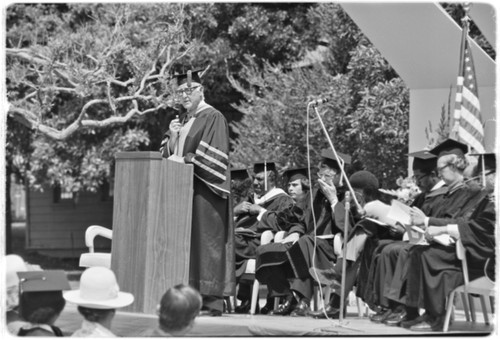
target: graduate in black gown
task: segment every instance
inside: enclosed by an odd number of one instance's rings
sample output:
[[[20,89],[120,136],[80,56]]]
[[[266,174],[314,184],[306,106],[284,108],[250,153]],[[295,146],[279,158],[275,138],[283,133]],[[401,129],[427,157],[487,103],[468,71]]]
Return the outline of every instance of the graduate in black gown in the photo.
[[[484,173],[486,180],[485,192],[480,201],[471,213],[448,221],[448,223],[440,225],[431,223],[426,229],[425,235],[431,245],[425,247],[421,247],[410,253],[407,265],[413,269],[408,271],[406,293],[406,305],[413,308],[423,308],[427,312],[410,329],[416,331],[442,331],[446,309],[446,299],[451,291],[464,283],[463,274],[460,262],[457,258],[455,246],[444,246],[433,241],[440,235],[448,235],[454,239],[460,239],[466,250],[467,265],[470,281],[485,275],[494,279],[494,262],[496,255],[495,231],[496,225],[496,214],[494,192],[496,177],[496,154],[483,154],[485,167],[479,169]],[[443,163],[437,166],[443,168]]]

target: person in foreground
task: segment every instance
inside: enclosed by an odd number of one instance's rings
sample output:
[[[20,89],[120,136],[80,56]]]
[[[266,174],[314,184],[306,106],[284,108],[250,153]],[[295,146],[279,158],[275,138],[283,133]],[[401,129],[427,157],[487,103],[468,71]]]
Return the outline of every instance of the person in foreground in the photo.
[[[13,334],[20,336],[63,337],[63,331],[58,327],[54,325],[65,306],[65,301],[62,294],[62,290],[69,290],[70,286],[64,271],[60,270],[50,270],[45,271],[34,271],[18,272],[18,276],[20,281],[19,309],[20,321],[11,322],[8,326],[9,331]]]
[[[202,304],[202,298],[197,290],[187,285],[179,284],[167,290],[162,297],[157,311],[159,318],[159,322],[158,327],[149,334],[145,334],[145,336],[156,337],[174,337],[183,336],[192,329],[196,318],[199,315]]]
[[[84,317],[81,327],[72,334],[72,337],[117,337],[111,330],[111,325],[117,308],[121,308],[129,305],[134,302],[134,297],[131,293],[120,292],[114,273],[110,269],[103,267],[92,267],[85,270],[81,276],[79,289],[65,292],[63,296],[66,301],[77,305],[79,313]]]

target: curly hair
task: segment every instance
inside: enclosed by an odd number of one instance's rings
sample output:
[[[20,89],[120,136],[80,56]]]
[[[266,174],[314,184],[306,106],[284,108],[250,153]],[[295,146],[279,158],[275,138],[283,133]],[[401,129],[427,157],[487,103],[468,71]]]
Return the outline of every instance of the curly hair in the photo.
[[[167,290],[165,294],[161,297],[159,312],[159,322],[161,329],[167,332],[170,331],[178,331],[187,327],[196,317],[198,315],[202,305],[202,298],[198,291],[188,285],[180,284]]]

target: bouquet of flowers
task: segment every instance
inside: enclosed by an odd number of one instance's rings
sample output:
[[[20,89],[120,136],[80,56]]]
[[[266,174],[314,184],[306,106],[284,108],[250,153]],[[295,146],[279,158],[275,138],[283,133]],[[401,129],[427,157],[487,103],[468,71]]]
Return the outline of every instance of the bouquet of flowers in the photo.
[[[397,200],[407,205],[411,205],[414,200],[421,192],[414,179],[410,177],[405,178],[399,177],[396,182],[399,188],[395,190],[378,189],[382,192],[388,194],[397,198]]]

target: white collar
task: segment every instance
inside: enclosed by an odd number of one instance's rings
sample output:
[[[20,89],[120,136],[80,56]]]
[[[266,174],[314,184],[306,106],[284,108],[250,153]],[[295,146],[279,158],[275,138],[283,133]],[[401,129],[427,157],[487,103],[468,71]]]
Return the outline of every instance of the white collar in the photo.
[[[266,193],[266,194],[259,198],[256,196],[254,196],[255,205],[256,204],[260,205],[262,204],[276,196],[280,194],[286,194],[284,190],[283,189],[274,187]]]
[[[437,182],[430,191],[431,191],[431,192],[436,190],[444,186],[445,184],[446,183],[442,180],[441,180]]]

